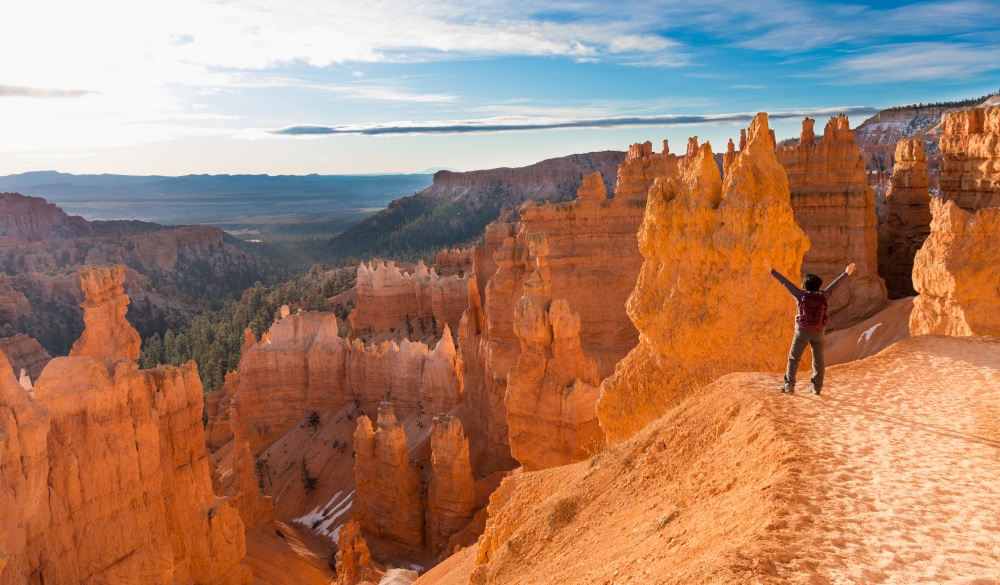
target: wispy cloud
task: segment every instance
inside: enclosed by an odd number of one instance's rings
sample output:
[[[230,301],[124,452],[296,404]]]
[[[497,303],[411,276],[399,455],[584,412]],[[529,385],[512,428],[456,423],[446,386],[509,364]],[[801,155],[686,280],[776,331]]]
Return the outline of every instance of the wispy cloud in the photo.
[[[41,99],[72,98],[80,98],[97,92],[87,90],[63,89],[58,89],[5,85],[0,85],[0,97],[21,97]]]
[[[723,114],[613,117],[583,118],[571,119],[512,117],[500,117],[471,120],[400,122],[384,124],[358,124],[338,126],[298,125],[270,131],[272,135],[301,137],[350,134],[361,135],[440,134],[482,133],[550,130],[563,129],[636,127],[641,126],[680,126],[714,124],[720,125],[748,123],[753,119],[754,113],[743,112]],[[836,115],[842,113],[849,115],[869,115],[877,112],[876,108],[861,106],[840,108],[788,111],[769,113],[769,118],[773,120],[799,119],[808,116]]]
[[[947,79],[966,79],[980,76],[988,72],[1000,71],[1000,46],[972,44],[956,44],[941,42],[925,42],[874,47],[863,54],[848,57],[835,66],[836,71],[871,82]]]

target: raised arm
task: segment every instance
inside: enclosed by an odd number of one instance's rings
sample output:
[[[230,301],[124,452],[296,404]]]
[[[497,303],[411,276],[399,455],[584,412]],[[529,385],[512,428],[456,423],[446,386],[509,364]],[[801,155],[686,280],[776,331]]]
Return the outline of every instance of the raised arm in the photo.
[[[854,272],[856,268],[856,264],[852,263],[845,270],[845,271],[826,287],[823,292],[829,297],[833,292],[840,284],[846,277],[850,276]]]
[[[796,286],[782,274],[772,268],[770,261],[765,260],[764,264],[765,268],[769,270],[772,277],[779,281],[796,299],[799,299],[805,292]]]

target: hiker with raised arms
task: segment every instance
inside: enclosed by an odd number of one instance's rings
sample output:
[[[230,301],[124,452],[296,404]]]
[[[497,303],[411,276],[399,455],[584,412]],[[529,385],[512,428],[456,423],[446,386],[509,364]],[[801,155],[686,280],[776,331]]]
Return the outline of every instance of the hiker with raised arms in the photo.
[[[798,308],[795,320],[795,332],[791,346],[783,385],[779,388],[782,392],[792,394],[794,390],[799,362],[807,345],[812,346],[812,375],[810,392],[819,396],[823,387],[825,366],[824,359],[825,333],[827,318],[828,299],[841,282],[855,271],[856,265],[852,262],[840,276],[821,291],[822,279],[814,274],[806,274],[803,278],[802,289],[798,288],[784,276],[772,268],[770,261],[765,258],[764,266],[796,299]]]

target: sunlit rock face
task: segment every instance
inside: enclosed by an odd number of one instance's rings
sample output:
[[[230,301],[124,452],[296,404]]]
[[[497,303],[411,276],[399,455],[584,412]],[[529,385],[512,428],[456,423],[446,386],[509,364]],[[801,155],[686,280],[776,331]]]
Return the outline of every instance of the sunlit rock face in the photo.
[[[885,279],[889,295],[894,298],[916,295],[912,275],[914,257],[930,233],[931,218],[927,160],[923,138],[909,139],[903,138],[896,145],[894,171],[890,179],[891,186],[886,198],[886,221],[879,231],[879,271]]]
[[[985,208],[973,213],[964,210],[954,201],[943,202],[935,198],[930,205],[933,216],[930,235],[915,256],[912,280],[918,293],[910,318],[911,335],[932,334],[959,336],[1000,336],[1000,249],[996,246],[1000,239],[1000,208]]]
[[[203,390],[193,361],[179,368],[162,366],[154,370],[139,370],[133,362],[138,350],[138,334],[122,319],[128,299],[121,294],[122,272],[120,267],[82,272],[86,329],[70,357],[52,359],[36,382],[32,398],[16,381],[5,358],[0,357],[0,437],[0,499],[4,513],[0,521],[0,553],[6,558],[0,573],[1,582],[98,583],[106,582],[177,583],[250,583],[250,571],[242,565],[245,550],[244,527],[234,507],[213,495],[202,421]]]
[[[545,232],[528,235],[530,256],[535,261],[535,270],[523,286],[524,291],[515,308],[514,330],[521,343],[517,362],[510,371],[505,398],[512,454],[528,471],[568,464],[589,457],[604,441],[596,416],[599,380],[595,363],[582,354],[580,339],[580,317],[571,311],[565,299],[552,300],[551,277],[547,257],[549,253],[548,242]]]
[[[951,200],[964,210],[972,212],[987,207],[1000,207],[1000,105],[974,107],[943,115],[943,134],[940,141],[943,159],[940,181],[941,198]]]
[[[776,149],[777,159],[786,172],[795,219],[809,239],[811,245],[803,260],[802,272],[818,274],[827,284],[842,273],[848,264],[854,263],[858,266],[851,278],[843,283],[829,300],[829,329],[839,329],[852,325],[878,312],[887,302],[886,287],[878,271],[878,241],[874,194],[868,183],[864,162],[847,117],[840,115],[829,120],[824,129],[822,141],[816,142],[811,118],[804,121],[799,144]]]
[[[644,259],[638,282],[627,303],[628,312],[639,333],[639,344],[618,365],[613,375],[602,382],[597,415],[609,443],[615,444],[631,436],[699,386],[729,371],[778,370],[784,366],[795,307],[794,299],[762,267],[765,258],[790,278],[799,279],[801,263],[809,243],[794,217],[785,172],[777,160],[766,114],[758,114],[750,127],[746,146],[735,159],[723,184],[709,144],[702,145],[685,166],[683,178],[655,182],[650,189],[644,219],[639,231],[639,247]]]

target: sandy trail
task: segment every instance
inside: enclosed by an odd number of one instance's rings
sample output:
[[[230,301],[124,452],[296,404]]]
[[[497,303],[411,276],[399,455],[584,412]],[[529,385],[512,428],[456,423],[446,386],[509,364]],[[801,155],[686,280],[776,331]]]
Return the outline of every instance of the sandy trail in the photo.
[[[778,569],[784,581],[816,583],[1000,583],[1000,363],[1000,341],[922,337],[905,341],[876,357],[829,370],[826,393],[819,397],[803,393],[786,396],[779,415],[798,436],[807,453],[796,510],[789,523],[786,563]]]

